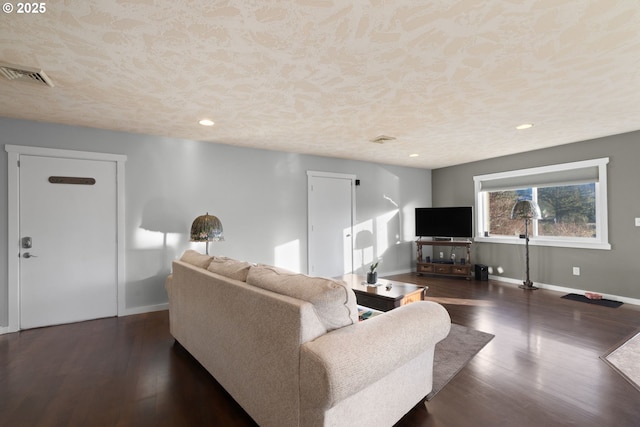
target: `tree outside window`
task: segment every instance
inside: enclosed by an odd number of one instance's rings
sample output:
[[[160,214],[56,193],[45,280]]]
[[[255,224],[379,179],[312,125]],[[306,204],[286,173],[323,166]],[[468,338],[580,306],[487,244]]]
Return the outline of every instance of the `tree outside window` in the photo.
[[[532,227],[531,236],[538,236],[592,238],[596,238],[596,204],[595,183],[559,186],[488,192],[489,208],[489,234],[494,235],[510,236],[524,234],[524,226],[523,221],[510,219],[511,209],[517,200],[534,200],[540,207],[543,218]]]

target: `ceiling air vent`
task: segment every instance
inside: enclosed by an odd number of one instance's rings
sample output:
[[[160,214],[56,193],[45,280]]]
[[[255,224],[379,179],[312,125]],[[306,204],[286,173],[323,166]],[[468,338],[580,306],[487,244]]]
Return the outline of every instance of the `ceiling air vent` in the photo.
[[[381,144],[383,144],[387,142],[395,140],[397,138],[393,137],[384,135],[380,135],[370,140],[370,142]]]
[[[16,65],[0,62],[0,76],[9,81],[17,81],[26,82],[49,87],[54,87],[54,85],[46,74],[40,69],[29,67]]]

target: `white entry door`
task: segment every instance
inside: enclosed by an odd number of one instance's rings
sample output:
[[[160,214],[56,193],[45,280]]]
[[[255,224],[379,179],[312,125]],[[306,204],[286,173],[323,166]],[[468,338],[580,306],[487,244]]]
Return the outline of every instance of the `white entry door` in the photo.
[[[20,299],[20,329],[73,322],[117,315],[118,303],[116,162],[21,155],[19,171]]]
[[[354,202],[353,191],[355,183],[355,175],[332,174],[319,172],[308,172],[308,223],[309,227],[308,238],[308,254],[309,274],[315,276],[336,277],[353,271],[353,236]]]

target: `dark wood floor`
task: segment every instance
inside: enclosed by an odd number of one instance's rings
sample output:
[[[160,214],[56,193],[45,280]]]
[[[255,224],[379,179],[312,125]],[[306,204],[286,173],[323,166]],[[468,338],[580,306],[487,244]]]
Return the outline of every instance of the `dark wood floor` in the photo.
[[[613,309],[560,299],[561,293],[546,290],[524,291],[510,284],[425,277],[410,274],[397,276],[392,279],[429,285],[428,298],[446,306],[454,322],[495,334],[495,338],[426,406],[418,404],[397,426],[465,427],[470,426],[640,426],[640,393],[598,358],[640,328],[640,307],[628,305]],[[31,330],[0,336],[0,426],[254,426],[253,422],[244,412],[189,354],[174,343],[169,333],[167,311],[117,318],[112,318]]]

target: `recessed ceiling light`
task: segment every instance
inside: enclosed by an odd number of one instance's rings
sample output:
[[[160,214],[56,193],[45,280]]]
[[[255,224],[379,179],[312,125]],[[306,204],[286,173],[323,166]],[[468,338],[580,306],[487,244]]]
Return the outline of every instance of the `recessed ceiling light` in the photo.
[[[419,157],[419,154],[413,153],[414,154],[410,154],[409,157],[416,158],[414,157]]]
[[[523,130],[528,129],[533,127],[533,124],[529,123],[525,123],[516,127],[517,130]]]
[[[199,124],[205,126],[213,126],[214,124],[214,122],[212,120],[208,119],[203,119],[199,121]]]

